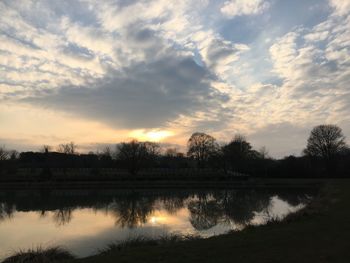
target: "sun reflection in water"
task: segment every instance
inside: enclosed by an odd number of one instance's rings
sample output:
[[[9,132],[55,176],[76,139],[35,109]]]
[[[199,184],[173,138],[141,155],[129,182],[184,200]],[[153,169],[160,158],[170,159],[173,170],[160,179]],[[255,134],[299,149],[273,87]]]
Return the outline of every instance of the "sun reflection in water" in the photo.
[[[165,224],[169,223],[167,219],[166,215],[159,215],[157,212],[157,215],[154,215],[150,217],[149,222],[150,223],[153,225]]]

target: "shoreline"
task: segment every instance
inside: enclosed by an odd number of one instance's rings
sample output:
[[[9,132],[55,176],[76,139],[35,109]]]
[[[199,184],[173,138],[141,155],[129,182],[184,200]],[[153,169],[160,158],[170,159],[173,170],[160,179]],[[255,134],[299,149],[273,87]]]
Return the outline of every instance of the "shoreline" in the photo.
[[[146,180],[108,181],[58,181],[46,182],[8,182],[0,181],[0,190],[21,190],[28,189],[32,190],[39,189],[116,189],[172,189],[170,188],[179,189],[203,189],[214,188],[223,189],[227,188],[234,189],[269,188],[309,188],[320,187],[330,180],[326,178],[250,178],[246,180],[195,180]],[[347,179],[338,179],[342,181]]]

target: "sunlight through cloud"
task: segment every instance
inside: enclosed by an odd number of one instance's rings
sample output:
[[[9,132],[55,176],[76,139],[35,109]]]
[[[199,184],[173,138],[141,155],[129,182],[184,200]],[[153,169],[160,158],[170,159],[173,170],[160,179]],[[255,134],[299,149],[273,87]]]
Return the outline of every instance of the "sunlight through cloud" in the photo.
[[[135,130],[130,133],[130,137],[142,141],[149,141],[158,142],[163,140],[169,137],[174,135],[174,133],[170,131],[164,130],[152,130],[148,131],[144,130]]]

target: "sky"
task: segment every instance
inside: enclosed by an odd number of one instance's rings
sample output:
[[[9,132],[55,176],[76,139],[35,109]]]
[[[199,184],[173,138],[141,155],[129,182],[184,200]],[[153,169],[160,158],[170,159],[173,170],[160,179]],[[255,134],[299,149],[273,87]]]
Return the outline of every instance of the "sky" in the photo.
[[[350,0],[309,0],[305,1],[283,0],[179,0],[175,1],[161,0],[59,0],[1,0],[0,8],[0,145],[19,150],[37,150],[43,144],[55,146],[61,143],[74,141],[81,151],[97,150],[102,146],[132,139],[156,141],[171,146],[184,147],[190,135],[197,131],[211,134],[220,142],[230,141],[236,133],[244,134],[256,150],[265,145],[272,157],[280,157],[292,154],[300,155],[311,129],[318,124],[336,124],[342,128],[345,136],[350,136]]]

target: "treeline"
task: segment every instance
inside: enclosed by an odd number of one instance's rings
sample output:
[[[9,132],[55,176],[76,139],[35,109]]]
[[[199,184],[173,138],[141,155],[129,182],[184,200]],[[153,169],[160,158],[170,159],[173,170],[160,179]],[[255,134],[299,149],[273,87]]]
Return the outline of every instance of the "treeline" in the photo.
[[[199,172],[203,170],[211,170],[221,174],[233,175],[237,172],[257,177],[348,177],[350,170],[350,151],[345,142],[345,138],[340,128],[334,125],[321,125],[315,127],[311,132],[301,157],[290,156],[277,160],[269,157],[267,150],[263,148],[258,151],[254,149],[244,136],[236,135],[229,143],[219,144],[214,137],[204,133],[195,132],[188,140],[186,154],[178,151],[174,148],[162,149],[159,144],[152,142],[141,142],[134,140],[117,144],[115,148],[107,147],[101,152],[82,154],[77,153],[77,147],[73,142],[59,145],[55,151],[45,144],[39,152],[25,152],[9,151],[0,146],[0,174],[10,175],[16,174],[19,169],[42,169],[46,175],[45,179],[50,179],[50,169],[57,168],[67,169],[72,168],[89,168],[98,175],[99,168],[108,168],[123,169],[131,175],[138,175],[141,170],[162,168],[171,170],[192,169]]]

